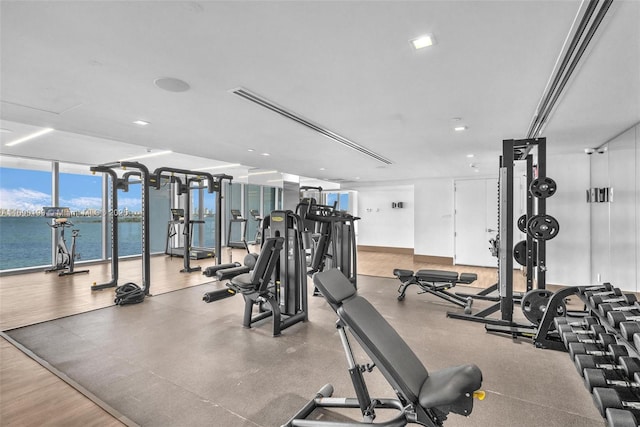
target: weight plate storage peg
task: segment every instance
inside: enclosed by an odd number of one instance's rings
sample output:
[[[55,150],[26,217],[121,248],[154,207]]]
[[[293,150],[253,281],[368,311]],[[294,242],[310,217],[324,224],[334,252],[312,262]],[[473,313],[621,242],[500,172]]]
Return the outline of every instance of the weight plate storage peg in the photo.
[[[553,292],[545,289],[535,289],[527,292],[523,297],[521,301],[521,305],[524,316],[532,323],[537,326],[541,322],[546,310],[549,301],[553,295]],[[564,302],[558,306],[556,316],[564,316],[566,311]]]
[[[523,233],[526,233],[526,228],[527,218],[525,213],[524,215],[520,216],[518,220],[517,221],[517,226],[519,230]]]
[[[526,241],[522,240],[515,245],[513,251],[514,260],[519,264],[526,267],[527,253]],[[532,254],[533,262],[533,266],[536,266],[537,256],[536,246],[534,243]]]
[[[537,178],[532,181],[529,189],[532,195],[537,198],[547,198],[553,196],[557,190],[557,186],[555,181],[551,178],[547,177]]]
[[[537,240],[550,240],[557,236],[559,229],[559,223],[555,218],[549,215],[535,215],[527,222],[527,233],[533,238]]]

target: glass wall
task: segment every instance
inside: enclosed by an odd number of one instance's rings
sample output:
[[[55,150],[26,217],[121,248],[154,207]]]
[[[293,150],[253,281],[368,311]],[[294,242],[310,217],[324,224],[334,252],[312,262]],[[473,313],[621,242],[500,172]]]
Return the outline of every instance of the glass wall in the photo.
[[[38,161],[0,157],[0,236],[0,270],[50,265],[52,261],[52,229],[47,225],[51,222],[43,217],[42,207],[52,205],[52,185],[51,162]]]
[[[263,205],[262,207],[263,217],[269,216],[273,210],[276,210],[276,205],[277,191],[281,189],[279,189],[272,187],[263,187]],[[281,203],[278,208],[281,209]]]
[[[233,217],[231,214],[231,210],[239,210],[242,214],[242,208],[243,196],[242,198],[243,184],[231,184],[225,183],[226,191],[225,190],[226,198],[226,224],[223,224],[223,228],[225,235],[225,243],[228,243],[229,239],[232,242],[240,242],[242,238],[241,235],[241,228],[240,223],[234,221],[233,226],[231,220]],[[231,231],[229,234],[229,227],[231,227]]]
[[[337,210],[341,211],[350,212],[349,196],[349,192],[330,192],[326,194],[326,205],[333,206],[334,202]]]
[[[111,182],[102,174],[92,174],[87,165],[83,165],[26,159],[0,155],[0,270],[50,266],[52,262],[54,234],[49,226],[51,219],[44,218],[42,207],[53,205],[70,208],[70,220],[79,232],[76,242],[76,261],[100,260],[111,256],[110,240],[111,216],[108,211],[103,211],[104,197],[110,195],[110,188],[104,188],[104,182]],[[224,243],[228,231],[231,209],[238,209],[247,220],[247,240],[251,242],[255,239],[259,224],[250,214],[251,210],[257,210],[262,218],[275,209],[282,209],[282,189],[258,184],[225,183],[225,210],[222,221]],[[141,251],[142,225],[141,186],[136,176],[130,176],[128,191],[118,190],[118,239],[120,256],[140,255]],[[165,249],[172,202],[172,186],[168,183],[158,190],[149,189],[150,235],[151,253],[162,253]],[[215,247],[215,226],[216,194],[197,189],[191,191],[192,219],[201,220],[205,223],[195,227],[193,246],[211,248]],[[241,228],[235,223],[231,240],[237,242],[241,240]],[[71,232],[65,234],[67,246],[72,244]],[[103,241],[103,227],[106,227],[106,241]]]
[[[79,235],[76,240],[76,261],[91,260],[97,260],[102,258],[102,218],[101,214],[102,204],[102,174],[93,175],[86,166],[67,164],[59,164],[59,206],[71,208],[73,228],[79,230]],[[66,236],[68,246],[70,246],[69,236]]]
[[[261,186],[253,184],[247,184],[245,187],[245,208],[244,217],[247,218],[247,242],[255,242],[255,238],[258,227],[258,221],[256,221],[251,213],[252,210],[260,217],[261,199]]]

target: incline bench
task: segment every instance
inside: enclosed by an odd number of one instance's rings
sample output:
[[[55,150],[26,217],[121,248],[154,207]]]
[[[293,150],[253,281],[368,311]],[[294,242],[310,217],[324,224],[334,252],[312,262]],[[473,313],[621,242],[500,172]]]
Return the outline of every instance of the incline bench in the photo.
[[[406,290],[411,285],[418,285],[423,291],[418,293],[430,293],[438,297],[464,308],[465,313],[470,314],[473,300],[471,297],[463,297],[446,291],[459,283],[464,284],[468,284],[472,283],[477,279],[477,275],[473,273],[461,273],[459,276],[457,272],[450,271],[434,270],[419,270],[414,274],[413,270],[398,269],[394,269],[393,273],[402,283],[398,290],[400,295],[396,298],[401,302],[405,297]]]
[[[482,381],[482,373],[476,365],[468,365],[446,368],[430,374],[408,345],[377,310],[365,299],[359,295],[351,282],[337,268],[314,274],[314,283],[338,316],[337,327],[347,357],[349,371],[356,394],[355,398],[332,398],[333,387],[328,383],[291,419],[283,427],[304,427],[319,426],[354,427],[364,425],[382,425],[386,427],[404,426],[409,423],[415,423],[430,427],[441,426],[449,412],[469,416],[473,410],[473,398],[484,399],[484,392],[478,391]],[[373,399],[369,396],[363,375],[365,371],[370,372],[376,365],[396,393],[398,399]],[[364,421],[339,421],[313,420],[308,418],[316,408],[359,408]],[[350,330],[374,364],[357,365],[345,330]],[[376,408],[396,409],[400,413],[395,417],[380,423],[374,423]]]

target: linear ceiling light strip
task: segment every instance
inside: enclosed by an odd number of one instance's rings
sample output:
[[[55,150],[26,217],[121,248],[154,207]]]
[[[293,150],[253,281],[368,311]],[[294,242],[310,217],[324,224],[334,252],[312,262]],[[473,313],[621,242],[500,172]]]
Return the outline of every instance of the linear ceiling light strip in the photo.
[[[554,76],[553,81],[544,95],[534,118],[527,133],[527,138],[535,138],[547,122],[554,107],[566,84],[571,77],[583,54],[593,37],[609,8],[613,0],[605,1],[587,31],[587,27],[598,5],[598,0],[591,0],[583,16],[579,25],[556,73]]]
[[[344,137],[321,126],[267,100],[243,88],[233,89],[232,93],[244,98],[281,115],[302,125],[330,139],[368,156],[380,162],[387,164],[393,164],[390,160]]]

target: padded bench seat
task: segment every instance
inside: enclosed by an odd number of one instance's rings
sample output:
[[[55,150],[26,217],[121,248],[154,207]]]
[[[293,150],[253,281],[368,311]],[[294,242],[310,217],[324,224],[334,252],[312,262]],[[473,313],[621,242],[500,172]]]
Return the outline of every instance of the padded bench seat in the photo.
[[[447,292],[447,290],[460,283],[465,284],[470,284],[477,280],[477,274],[473,273],[460,273],[453,271],[422,269],[414,273],[412,270],[404,269],[394,269],[393,273],[402,283],[398,290],[399,294],[398,299],[400,301],[404,300],[407,288],[411,285],[416,285],[420,287],[423,292],[432,294],[464,308],[466,312],[471,313],[472,298],[463,297]]]

